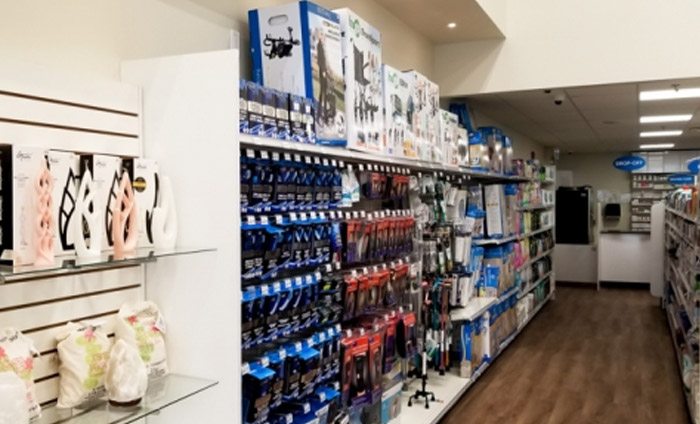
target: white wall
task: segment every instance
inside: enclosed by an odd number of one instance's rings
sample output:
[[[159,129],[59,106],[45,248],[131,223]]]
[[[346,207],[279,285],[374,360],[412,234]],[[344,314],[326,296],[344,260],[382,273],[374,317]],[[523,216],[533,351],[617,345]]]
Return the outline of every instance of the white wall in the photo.
[[[697,18],[700,14],[700,2],[684,0],[665,2],[657,0],[594,0],[578,3],[556,0],[507,0],[505,40],[491,40],[438,46],[435,51],[435,79],[440,84],[443,95],[458,96],[478,93],[507,91],[689,77],[696,77],[700,72],[700,56],[696,55],[698,34]]]
[[[546,148],[534,140],[508,127],[501,124],[495,119],[479,113],[478,111],[473,110],[474,124],[477,126],[495,126],[501,128],[511,139],[513,143],[514,153],[513,157],[519,159],[530,159],[531,152],[535,152],[535,158],[540,160],[543,163],[550,163],[550,157],[546,155]]]
[[[588,185],[592,186],[595,193],[599,190],[605,190],[619,194],[630,192],[631,184],[631,173],[621,171],[614,168],[612,164],[615,159],[624,153],[574,153],[572,154],[562,153],[560,159],[557,163],[557,170],[570,170],[573,174],[573,182],[574,186],[579,186]]]
[[[112,79],[119,79],[120,64],[123,60],[224,49],[229,47],[230,30],[235,24],[229,19],[185,0],[80,0],[61,1],[40,0],[0,0],[0,56],[4,59],[25,62],[48,68],[85,76]]]

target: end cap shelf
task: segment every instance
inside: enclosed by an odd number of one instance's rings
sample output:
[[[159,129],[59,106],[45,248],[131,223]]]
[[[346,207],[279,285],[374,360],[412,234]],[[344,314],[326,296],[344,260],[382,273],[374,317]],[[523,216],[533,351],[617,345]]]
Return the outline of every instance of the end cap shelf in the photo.
[[[4,265],[0,266],[0,284],[38,278],[48,278],[88,271],[95,271],[112,269],[121,267],[155,262],[158,258],[195,254],[215,251],[215,248],[189,248],[178,247],[171,249],[140,248],[128,253],[122,258],[115,258],[113,252],[104,252],[98,256],[87,258],[79,258],[75,256],[57,257],[52,265],[28,265],[20,266]]]

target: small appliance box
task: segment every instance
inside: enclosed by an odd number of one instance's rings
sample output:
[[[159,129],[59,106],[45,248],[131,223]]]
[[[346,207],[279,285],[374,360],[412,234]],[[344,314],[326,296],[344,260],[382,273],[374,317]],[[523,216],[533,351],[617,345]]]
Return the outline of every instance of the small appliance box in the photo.
[[[450,165],[459,165],[459,150],[457,137],[458,121],[457,115],[445,110],[440,110],[440,138],[439,142],[443,155],[443,163]]]
[[[36,257],[36,248],[34,238],[38,213],[38,205],[36,197],[36,185],[40,172],[46,164],[46,150],[42,148],[21,146],[0,145],[0,162],[2,182],[0,190],[2,198],[0,202],[2,220],[0,227],[2,232],[1,236],[2,262],[6,264],[21,265],[28,265],[33,264]]]
[[[458,165],[467,167],[470,165],[469,160],[469,143],[468,134],[466,129],[458,125],[456,133],[458,149]]]
[[[249,11],[249,22],[252,58],[253,76],[254,81],[267,87],[313,99],[316,105],[315,122],[317,142],[321,144],[340,146],[346,146],[345,88],[344,84],[340,19],[337,14],[308,1],[301,2]]]
[[[138,247],[148,247],[153,246],[153,240],[151,230],[151,224],[158,193],[158,162],[152,159],[142,158],[131,158],[123,160],[123,167],[129,174],[133,189],[137,211],[138,231],[139,235],[138,242]]]
[[[108,250],[112,248],[113,244],[113,239],[111,234],[112,222],[112,211],[115,205],[117,193],[119,188],[122,171],[122,160],[120,157],[104,155],[93,155],[87,154],[80,157],[80,164],[81,176],[87,169],[91,172],[96,192],[94,200],[96,207],[102,212],[103,232],[102,250]]]
[[[345,113],[347,124],[347,137],[348,147],[373,152],[384,153],[385,149],[383,133],[383,113],[381,39],[380,31],[373,27],[348,8],[334,10],[339,15],[342,34],[342,47],[345,75]]]
[[[75,226],[78,221],[74,212],[77,198],[77,193],[80,180],[80,156],[72,152],[50,150],[48,154],[49,169],[53,178],[52,211],[56,228],[54,236],[54,249],[56,255],[70,254],[75,248],[74,242]]]
[[[402,383],[400,382],[382,393],[381,404],[381,424],[387,424],[398,417],[401,412],[401,393]]]
[[[383,68],[383,87],[385,118],[384,126],[386,153],[393,156],[413,158],[417,158],[418,150],[411,129],[414,113],[414,102],[411,97],[412,93],[411,86],[407,77],[404,73],[384,63]]]
[[[492,185],[484,185],[484,198],[486,213],[486,228],[488,236],[492,238],[498,238],[503,237],[505,233],[503,220],[505,201],[505,193],[502,185]]]
[[[412,117],[410,125],[418,147],[418,159],[428,161],[442,162],[442,156],[439,146],[439,86],[417,71],[412,70],[405,73],[412,91],[413,109]]]

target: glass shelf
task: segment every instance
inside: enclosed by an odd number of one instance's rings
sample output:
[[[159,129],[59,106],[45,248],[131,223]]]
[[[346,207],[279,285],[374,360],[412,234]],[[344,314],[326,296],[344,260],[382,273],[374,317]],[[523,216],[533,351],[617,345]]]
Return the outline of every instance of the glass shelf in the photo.
[[[134,422],[214,386],[219,383],[214,381],[173,374],[150,381],[147,393],[140,405],[132,407],[119,407],[111,406],[105,399],[85,409],[59,409],[55,407],[50,407],[42,410],[42,417],[32,424],[125,424]]]
[[[52,265],[30,265],[22,266],[0,265],[0,284],[17,280],[22,280],[36,278],[43,278],[75,273],[88,270],[109,269],[126,266],[154,262],[159,258],[216,251],[212,248],[176,248],[170,249],[140,248],[128,253],[122,258],[117,259],[112,252],[105,252],[98,256],[87,258],[79,258],[75,256],[57,257]]]

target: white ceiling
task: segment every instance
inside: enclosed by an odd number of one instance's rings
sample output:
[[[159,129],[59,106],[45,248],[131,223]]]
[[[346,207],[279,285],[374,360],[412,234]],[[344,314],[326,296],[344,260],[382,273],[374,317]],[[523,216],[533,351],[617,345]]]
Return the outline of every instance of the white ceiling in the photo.
[[[700,78],[693,79],[552,89],[549,94],[542,90],[489,94],[468,97],[469,103],[473,109],[514,130],[546,146],[557,147],[564,151],[580,152],[637,150],[642,143],[654,143],[673,142],[676,149],[700,148],[700,99],[671,100],[639,102],[639,91],[671,88],[673,83],[684,87],[700,87]],[[639,124],[640,115],[693,114],[691,121],[681,123]],[[678,137],[640,139],[639,132],[663,129],[684,129],[682,136]],[[553,99],[558,92],[565,96],[563,104],[556,106]]]
[[[439,44],[494,38],[504,38],[503,33],[479,4],[476,0],[375,0],[412,28],[422,34],[434,43]],[[457,23],[456,27],[452,29],[447,28],[447,24],[452,22]]]

